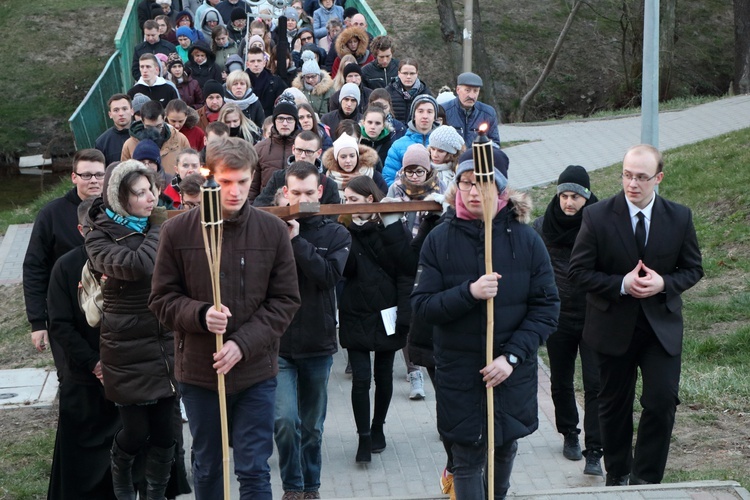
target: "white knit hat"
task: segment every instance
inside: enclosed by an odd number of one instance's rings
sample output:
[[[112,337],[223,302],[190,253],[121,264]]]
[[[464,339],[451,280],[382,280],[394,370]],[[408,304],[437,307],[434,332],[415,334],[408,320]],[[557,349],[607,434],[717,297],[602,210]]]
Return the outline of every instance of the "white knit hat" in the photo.
[[[442,125],[434,130],[429,137],[429,146],[445,151],[451,154],[456,154],[464,145],[464,140],[454,127],[447,125]]]
[[[359,146],[357,140],[353,137],[345,133],[342,133],[337,140],[333,142],[334,156],[335,159],[338,159],[338,156],[341,150],[347,148],[353,148],[359,155]]]
[[[320,68],[312,51],[307,50],[302,53],[301,58],[304,61],[300,72],[303,76],[311,74],[320,74]]]

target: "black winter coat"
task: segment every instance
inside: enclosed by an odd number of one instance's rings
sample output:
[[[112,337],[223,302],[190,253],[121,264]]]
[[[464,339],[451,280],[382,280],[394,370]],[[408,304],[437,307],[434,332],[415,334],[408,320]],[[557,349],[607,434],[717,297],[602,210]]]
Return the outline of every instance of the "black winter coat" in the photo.
[[[361,226],[351,223],[348,228],[352,236],[352,245],[344,273],[346,279],[340,299],[339,312],[340,325],[339,332],[341,346],[355,350],[374,351],[395,351],[405,346],[409,320],[407,311],[399,310],[396,333],[387,336],[381,315],[381,310],[406,303],[413,281],[413,267],[414,257],[409,247],[409,236],[402,223],[395,223],[384,228],[380,222],[368,222]]]
[[[586,292],[581,290],[568,276],[569,265],[573,246],[568,246],[548,243],[543,234],[542,227],[544,215],[533,221],[533,227],[542,238],[548,251],[553,268],[560,299],[559,329],[565,329],[582,333],[585,319],[586,303]]]
[[[77,209],[81,201],[75,187],[63,196],[48,203],[37,214],[23,264],[23,286],[27,317],[33,331],[47,329],[47,291],[51,272],[56,260],[72,249],[83,244],[83,238],[77,229],[78,220]]]
[[[351,246],[351,236],[345,227],[321,216],[316,216],[299,220],[301,232],[291,242],[296,264],[301,305],[281,339],[279,355],[285,357],[294,359],[330,355],[337,351],[335,286],[341,279]]]
[[[485,365],[486,301],[474,299],[469,290],[470,284],[485,273],[484,254],[484,229],[481,222],[457,218],[440,225],[429,234],[422,249],[416,287],[412,295],[412,303],[416,320],[429,322],[435,325],[434,335],[438,429],[444,438],[466,445],[484,444],[486,438],[486,390],[480,371]],[[493,269],[502,276],[494,303],[494,358],[509,352],[519,357],[519,363],[508,379],[495,388],[495,440],[496,446],[530,434],[538,427],[537,406],[537,352],[539,345],[556,329],[559,310],[559,300],[549,257],[542,241],[532,228],[516,220],[517,214],[528,209],[510,202],[493,219]]]
[[[108,399],[122,405],[131,405],[173,396],[176,392],[173,380],[174,344],[172,333],[165,330],[148,307],[160,226],[151,225],[144,234],[115,223],[104,212],[103,203],[100,197],[94,203],[89,213],[92,223],[92,231],[86,236],[86,248],[94,269],[108,276],[102,287],[104,301],[101,328],[100,352],[105,392]]]
[[[391,96],[391,114],[398,120],[404,123],[408,123],[411,119],[410,112],[410,108],[414,98],[419,95],[426,94],[431,95],[431,92],[425,83],[420,81],[420,85],[415,95],[407,98],[404,89],[399,79],[385,87]]]

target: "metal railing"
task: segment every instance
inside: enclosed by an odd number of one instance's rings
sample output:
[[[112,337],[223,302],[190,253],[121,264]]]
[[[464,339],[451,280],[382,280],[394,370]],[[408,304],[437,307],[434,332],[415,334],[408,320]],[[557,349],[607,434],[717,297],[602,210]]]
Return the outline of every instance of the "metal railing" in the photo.
[[[110,126],[108,115],[107,101],[112,94],[124,92],[134,84],[131,72],[132,56],[135,46],[142,41],[141,33],[137,17],[136,0],[129,0],[114,39],[115,51],[108,61],[101,73],[68,121],[74,136],[76,149],[93,148],[97,137]],[[386,35],[386,30],[365,0],[350,0],[346,3],[357,8],[365,17],[368,23],[368,30],[373,36]]]

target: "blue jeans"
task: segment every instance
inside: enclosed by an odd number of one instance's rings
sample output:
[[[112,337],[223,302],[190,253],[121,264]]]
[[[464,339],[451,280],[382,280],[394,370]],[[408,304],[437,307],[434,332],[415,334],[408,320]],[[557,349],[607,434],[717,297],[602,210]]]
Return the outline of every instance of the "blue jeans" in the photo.
[[[327,385],[333,360],[331,355],[300,359],[278,357],[279,371],[277,377],[278,385],[276,393],[274,434],[279,456],[280,473],[284,491],[317,491],[320,486],[322,436],[327,407]]]
[[[484,472],[487,461],[487,445],[481,446],[461,445],[454,442],[452,446],[454,466],[454,486],[457,498],[464,500],[485,500],[487,496]],[[495,498],[489,500],[500,500],[505,499],[510,486],[510,478],[517,449],[517,441],[513,440],[495,447],[495,469],[494,474]]]
[[[269,459],[273,451],[273,408],[277,382],[273,377],[241,391],[227,396],[227,407],[231,428],[235,471],[240,487],[240,499],[272,500]],[[194,461],[193,470],[195,496],[197,500],[223,500],[222,457],[219,402],[217,392],[188,384],[179,383],[187,414],[193,442]]]

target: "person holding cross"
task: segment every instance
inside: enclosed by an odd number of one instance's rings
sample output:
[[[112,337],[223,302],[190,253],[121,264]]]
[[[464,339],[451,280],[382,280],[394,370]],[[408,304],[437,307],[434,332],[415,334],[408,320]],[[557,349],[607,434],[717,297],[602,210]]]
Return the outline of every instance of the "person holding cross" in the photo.
[[[468,499],[486,498],[486,487],[483,472],[487,459],[486,387],[494,387],[495,417],[495,450],[494,499],[504,499],[510,486],[510,477],[519,439],[534,432],[538,428],[537,405],[537,352],[539,345],[556,329],[559,310],[559,299],[553,271],[547,251],[540,237],[528,224],[531,213],[530,201],[527,194],[513,192],[507,188],[507,181],[496,165],[491,193],[496,204],[492,221],[492,261],[494,273],[485,275],[484,238],[482,198],[474,171],[474,161],[470,159],[459,164],[455,180],[446,194],[446,199],[455,209],[457,216],[437,226],[427,237],[422,247],[412,302],[412,313],[416,320],[435,325],[433,330],[438,428],[444,440],[452,442],[454,487],[457,498]],[[485,358],[486,332],[486,300],[494,298],[493,362],[487,364]]]
[[[268,459],[273,451],[274,414],[280,340],[300,305],[296,265],[286,224],[274,216],[253,208],[248,202],[248,191],[257,167],[257,154],[248,142],[237,137],[208,143],[206,163],[221,188],[221,208],[224,225],[220,276],[222,305],[220,311],[214,307],[211,279],[202,236],[200,210],[191,210],[163,224],[154,270],[150,307],[160,320],[173,329],[176,341],[175,373],[187,412],[193,443],[194,458],[193,471],[195,495],[198,500],[223,498],[219,399],[217,392],[217,373],[224,374],[236,474],[239,482],[241,499],[272,500]],[[216,353],[215,335],[224,335],[223,349]]]

